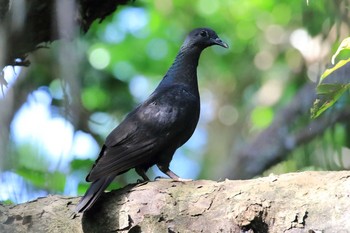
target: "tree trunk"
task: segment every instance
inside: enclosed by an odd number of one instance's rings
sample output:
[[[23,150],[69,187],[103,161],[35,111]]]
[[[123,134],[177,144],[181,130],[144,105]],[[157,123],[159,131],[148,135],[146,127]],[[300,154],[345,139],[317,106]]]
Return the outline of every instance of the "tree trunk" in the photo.
[[[115,11],[118,6],[126,4],[130,0],[101,0],[97,1],[91,0],[77,0],[73,1],[65,0],[49,0],[45,1],[39,0],[26,0],[20,1],[2,0],[0,3],[0,31],[1,35],[0,42],[0,46],[2,49],[0,56],[0,73],[4,66],[13,65],[27,66],[31,63],[27,59],[28,53],[33,51],[54,40],[65,38],[74,38],[77,27],[86,33],[91,25],[96,20],[102,21],[106,17]]]
[[[74,197],[51,196],[11,207],[7,206],[0,206],[0,232],[76,232],[182,232],[294,232],[346,232],[350,227],[350,170],[339,172],[311,172],[293,173],[249,180],[239,180],[235,181],[227,180],[219,182],[203,180],[188,182],[177,182],[170,180],[164,180],[129,186],[103,195],[93,208],[84,214],[80,214],[72,217],[74,207],[80,198]]]

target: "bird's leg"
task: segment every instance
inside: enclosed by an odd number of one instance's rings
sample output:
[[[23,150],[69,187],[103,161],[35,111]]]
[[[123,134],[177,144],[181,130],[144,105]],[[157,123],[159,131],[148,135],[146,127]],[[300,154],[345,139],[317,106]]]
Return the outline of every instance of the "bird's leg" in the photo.
[[[162,164],[157,164],[158,168],[165,174],[167,175],[174,180],[179,181],[192,181],[192,179],[185,179],[181,178],[173,172],[170,170],[168,166],[160,165]]]
[[[143,182],[147,182],[151,180],[147,177],[147,176],[144,169],[139,167],[136,167],[135,170],[139,176],[140,175],[143,179]]]

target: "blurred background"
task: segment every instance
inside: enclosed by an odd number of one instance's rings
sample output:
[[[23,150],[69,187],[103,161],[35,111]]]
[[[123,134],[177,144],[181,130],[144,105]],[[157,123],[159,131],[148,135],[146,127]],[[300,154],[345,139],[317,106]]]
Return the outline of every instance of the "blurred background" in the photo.
[[[199,124],[192,138],[176,152],[171,165],[172,170],[182,178],[221,180],[226,178],[237,179],[307,170],[337,170],[350,168],[350,158],[347,121],[326,121],[333,115],[331,110],[319,121],[310,120],[310,108],[315,98],[314,84],[330,63],[330,59],[342,40],[349,35],[349,1],[338,0],[330,1],[301,0],[288,2],[272,0],[259,1],[225,0],[218,1],[204,0],[189,1],[153,0],[137,0],[120,7],[100,23],[96,21],[85,35],[72,25],[68,25],[76,34],[71,40],[59,40],[44,46],[29,55],[30,67],[6,66],[0,76],[1,91],[0,96],[0,201],[11,203],[20,203],[50,194],[82,195],[88,187],[85,177],[97,156],[105,138],[124,116],[151,93],[172,63],[187,33],[196,27],[211,27],[231,48],[211,47],[201,55],[198,71],[201,99],[201,115]],[[115,189],[134,182],[140,177],[132,170],[116,179],[109,189]],[[162,175],[156,167],[148,171],[150,177]]]

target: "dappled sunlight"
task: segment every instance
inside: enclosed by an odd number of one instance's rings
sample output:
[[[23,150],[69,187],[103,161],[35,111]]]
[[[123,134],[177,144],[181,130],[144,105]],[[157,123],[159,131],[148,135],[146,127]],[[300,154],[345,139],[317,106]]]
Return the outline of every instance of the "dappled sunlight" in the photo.
[[[273,0],[264,1],[200,0],[194,2],[165,0],[145,1],[135,1],[119,8],[101,22],[94,22],[86,34],[78,34],[77,25],[72,24],[74,7],[68,0],[58,10],[59,14],[67,17],[60,20],[59,34],[72,33],[76,39],[57,41],[51,44],[39,44],[50,49],[43,48],[29,54],[30,68],[8,67],[4,68],[4,79],[0,76],[1,93],[0,101],[7,100],[0,111],[0,126],[5,135],[0,138],[8,148],[1,149],[1,180],[7,188],[0,190],[0,200],[11,200],[15,202],[22,202],[50,193],[73,195],[84,192],[86,188],[85,177],[99,153],[106,136],[119,124],[132,109],[147,98],[156,87],[172,64],[186,34],[195,27],[209,27],[215,29],[221,39],[229,44],[229,50],[218,47],[209,48],[202,54],[197,71],[201,103],[200,120],[194,135],[175,155],[170,166],[183,178],[215,179],[244,174],[244,160],[233,170],[234,160],[239,156],[240,150],[247,145],[254,149],[259,159],[261,146],[257,149],[251,144],[259,134],[270,127],[278,115],[293,99],[306,83],[317,82],[323,70],[329,63],[332,51],[340,39],[349,33],[346,11],[331,1],[291,2],[287,3]],[[333,144],[332,140],[319,137],[285,154],[287,166],[279,166],[278,171],[289,172],[313,166],[318,169],[349,167],[349,152],[343,148],[343,161],[335,156],[334,147],[322,148]],[[291,123],[286,122],[280,127],[287,132],[277,139],[300,131],[310,122],[309,111]],[[117,180],[117,187],[138,180],[134,171],[121,175]],[[15,27],[23,27],[21,12],[25,9],[22,4],[12,13],[16,16]],[[152,168],[149,175],[164,175],[156,168]],[[338,134],[333,137],[340,142],[345,134]],[[330,157],[321,156],[319,151],[327,151]],[[0,48],[5,48],[3,41],[0,36]],[[0,53],[0,64],[4,60]],[[3,86],[4,80],[8,83],[7,87]],[[10,124],[6,129],[2,124]],[[11,136],[7,140],[8,129]],[[13,7],[20,3],[14,1]],[[253,158],[249,163],[254,164]]]
[[[17,148],[25,147],[29,147],[36,151],[34,156],[33,151],[23,150],[17,152],[17,161],[14,172],[29,168],[39,172],[50,173],[61,172],[68,173],[72,159],[85,159],[89,158],[94,159],[99,150],[99,147],[91,135],[77,131],[73,136],[73,128],[70,122],[61,117],[57,117],[53,116],[50,110],[51,97],[45,90],[37,90],[30,95],[28,101],[18,112],[12,123],[11,132],[12,139]],[[34,199],[47,194],[47,192],[43,192],[36,188],[31,186],[30,183],[34,177],[29,176],[22,179],[14,173],[4,173],[2,177],[2,182],[8,188],[0,190],[0,197],[3,200],[10,199],[11,196],[15,197],[14,201],[21,202]],[[76,193],[78,183],[76,180],[74,188],[67,179],[66,184],[70,184],[71,189],[65,190],[65,194],[72,195]],[[32,163],[26,164],[27,158],[37,159],[41,160],[41,163]],[[29,186],[31,191],[18,193],[17,191],[25,188]],[[77,176],[73,179],[77,180]]]

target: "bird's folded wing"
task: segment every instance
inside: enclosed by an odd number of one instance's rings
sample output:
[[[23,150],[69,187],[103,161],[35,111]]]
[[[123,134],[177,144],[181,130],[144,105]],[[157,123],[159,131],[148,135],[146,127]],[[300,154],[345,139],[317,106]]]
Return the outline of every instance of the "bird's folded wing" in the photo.
[[[101,151],[102,154],[90,172],[87,178],[87,181],[91,182],[103,177],[113,175],[117,175],[127,171],[141,164],[147,163],[154,148],[155,144],[154,140],[148,140],[136,144],[124,146],[124,145],[113,147],[104,147],[104,151]]]
[[[139,110],[140,105],[138,108],[134,109],[134,111],[130,112],[122,122],[108,135],[106,139],[105,144],[107,147],[111,147],[124,144],[128,141],[132,140],[132,139],[137,133],[139,125],[136,119],[136,114]]]
[[[113,175],[115,176],[143,164],[152,164],[154,158],[164,146],[177,148],[183,141],[181,133],[184,131],[191,120],[186,117],[189,111],[193,111],[195,100],[191,95],[184,99],[178,98],[179,94],[186,94],[184,87],[177,85],[160,90],[151,95],[149,99],[129,114],[121,124],[113,130],[107,138],[100,154],[86,180],[93,181],[103,177]]]

